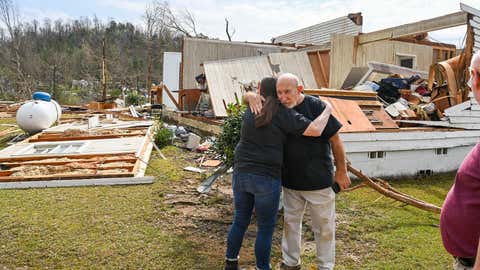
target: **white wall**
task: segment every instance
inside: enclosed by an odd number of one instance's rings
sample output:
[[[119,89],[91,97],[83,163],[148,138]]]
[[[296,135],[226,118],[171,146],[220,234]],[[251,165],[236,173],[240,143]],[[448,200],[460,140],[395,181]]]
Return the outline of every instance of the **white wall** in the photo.
[[[179,90],[180,71],[180,67],[182,56],[182,54],[178,52],[164,52],[163,65],[163,81],[166,85],[170,91],[174,91]],[[163,103],[168,107],[172,108],[176,108],[172,101],[170,99],[165,91],[163,91]],[[171,92],[173,95],[178,103],[178,93]]]
[[[339,134],[344,143],[347,157],[354,167],[364,172],[367,176],[374,177],[390,176],[388,177],[415,175],[421,170],[431,170],[435,173],[437,173],[457,170],[459,166],[469,152],[479,140],[480,134],[480,130],[456,131],[422,131],[399,132],[344,133]],[[368,153],[382,151],[385,153],[384,158],[370,158]],[[447,155],[436,155],[436,148],[447,148]]]
[[[347,157],[354,167],[360,170],[366,175],[370,177],[381,177],[385,176],[390,177],[408,176],[415,175],[421,170],[431,170],[435,173],[453,171],[457,170],[464,158],[473,147],[473,145],[453,148],[448,148],[447,155],[436,155],[435,149],[422,149],[415,151],[411,150],[405,151],[387,151],[384,158],[379,158],[373,159],[369,158],[369,152],[365,152],[347,153]]]

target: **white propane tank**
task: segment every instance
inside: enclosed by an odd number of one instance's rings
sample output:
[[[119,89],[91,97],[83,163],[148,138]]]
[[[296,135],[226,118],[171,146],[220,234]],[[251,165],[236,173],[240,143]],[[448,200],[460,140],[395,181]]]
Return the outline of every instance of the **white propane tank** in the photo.
[[[21,106],[17,112],[16,116],[16,120],[19,127],[26,132],[30,134],[34,134],[39,132],[52,126],[55,122],[59,120],[61,116],[61,107],[56,101],[52,100],[49,94],[44,92],[35,92],[33,95],[33,100],[27,102]]]

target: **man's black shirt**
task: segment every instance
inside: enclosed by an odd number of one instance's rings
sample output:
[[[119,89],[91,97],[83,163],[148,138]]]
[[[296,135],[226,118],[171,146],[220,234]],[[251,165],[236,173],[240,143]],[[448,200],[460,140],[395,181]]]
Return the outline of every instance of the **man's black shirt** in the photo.
[[[332,186],[333,182],[333,161],[331,147],[329,140],[333,135],[335,135],[342,126],[340,122],[332,115],[329,119],[324,131],[320,137],[311,137],[289,134],[285,145],[284,154],[284,167],[282,171],[282,185],[287,188],[297,190],[318,190]],[[293,108],[293,109],[312,121],[322,113],[326,105],[320,99],[311,96],[305,95],[303,102]]]

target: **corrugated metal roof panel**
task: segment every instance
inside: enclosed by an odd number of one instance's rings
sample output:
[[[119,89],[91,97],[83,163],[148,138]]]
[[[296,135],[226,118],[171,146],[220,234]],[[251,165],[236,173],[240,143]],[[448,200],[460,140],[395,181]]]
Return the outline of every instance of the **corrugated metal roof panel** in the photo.
[[[346,16],[338,18],[325,22],[314,25],[283,35],[274,38],[275,42],[306,44],[320,44],[325,43],[330,41],[330,35],[334,33],[342,33],[352,35],[356,35],[362,31],[362,25],[356,25],[351,19]]]
[[[235,103],[235,94],[241,99],[244,93],[240,83],[260,82],[262,78],[273,75],[272,65],[278,65],[280,72],[289,72],[298,76],[302,84],[307,88],[317,88],[316,81],[312,71],[311,65],[306,52],[293,52],[289,53],[272,53],[267,56],[263,56],[224,60],[204,62],[204,67],[213,108],[215,116],[221,117],[228,116],[223,104]]]
[[[473,53],[474,53],[480,50],[480,10],[478,10],[470,6],[460,3],[460,7],[462,11],[469,13],[471,15],[471,19],[469,21],[470,26],[472,26],[474,34],[474,36]]]

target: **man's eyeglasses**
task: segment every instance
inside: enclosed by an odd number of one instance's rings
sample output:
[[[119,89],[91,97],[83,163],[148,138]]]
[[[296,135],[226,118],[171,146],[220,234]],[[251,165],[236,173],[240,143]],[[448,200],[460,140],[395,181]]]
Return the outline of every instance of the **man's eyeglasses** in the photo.
[[[479,75],[480,77],[480,72],[473,68],[469,67],[470,75],[472,76],[474,75],[478,77]]]

